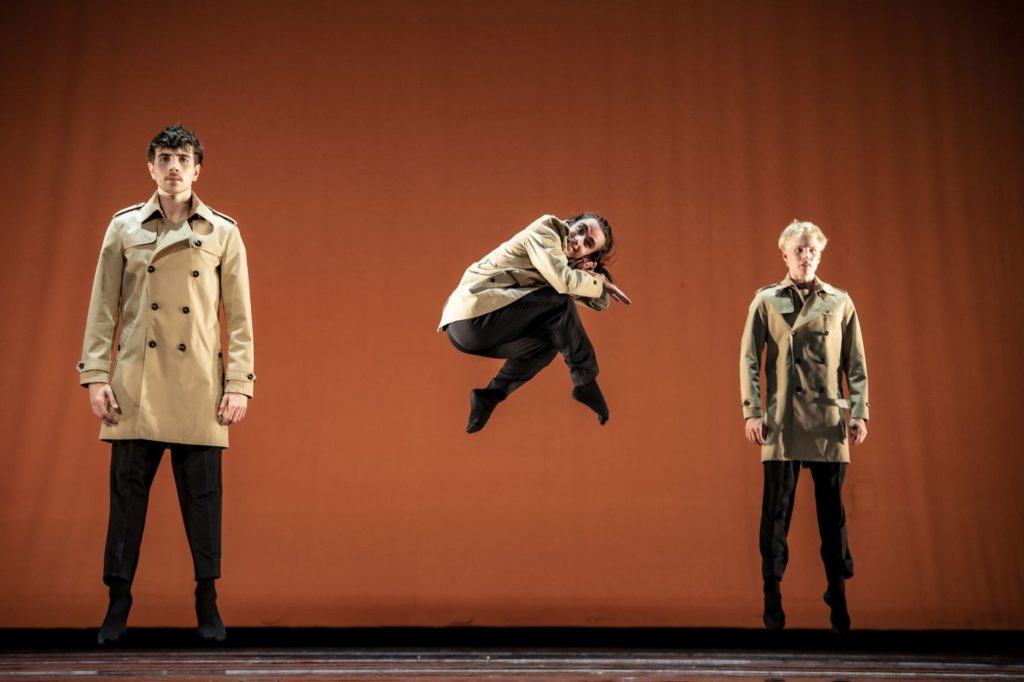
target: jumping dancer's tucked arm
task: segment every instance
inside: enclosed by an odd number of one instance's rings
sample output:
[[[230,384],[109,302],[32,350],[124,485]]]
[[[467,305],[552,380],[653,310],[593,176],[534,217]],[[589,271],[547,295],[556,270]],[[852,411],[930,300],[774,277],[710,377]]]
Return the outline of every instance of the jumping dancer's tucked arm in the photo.
[[[529,227],[525,244],[530,261],[537,270],[554,289],[560,293],[590,299],[598,299],[604,295],[604,280],[601,275],[570,267],[563,249],[562,241],[558,232],[551,224],[558,219],[551,216],[545,216]]]

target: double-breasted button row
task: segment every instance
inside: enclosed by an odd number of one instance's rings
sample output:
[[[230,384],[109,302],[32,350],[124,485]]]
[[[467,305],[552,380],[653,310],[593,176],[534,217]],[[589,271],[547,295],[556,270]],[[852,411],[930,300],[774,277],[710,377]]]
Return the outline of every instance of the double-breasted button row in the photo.
[[[156,268],[152,265],[146,267],[147,272],[151,273],[155,272]],[[190,274],[197,279],[200,275],[200,272],[197,270],[193,270]]]
[[[190,314],[190,309],[187,305],[180,309],[182,313],[186,314]],[[161,307],[158,303],[155,302],[151,304],[151,309],[155,311]]]
[[[147,344],[149,348],[156,348],[158,344],[155,340],[150,340]],[[177,347],[179,351],[184,352],[187,348],[186,344],[180,343]]]

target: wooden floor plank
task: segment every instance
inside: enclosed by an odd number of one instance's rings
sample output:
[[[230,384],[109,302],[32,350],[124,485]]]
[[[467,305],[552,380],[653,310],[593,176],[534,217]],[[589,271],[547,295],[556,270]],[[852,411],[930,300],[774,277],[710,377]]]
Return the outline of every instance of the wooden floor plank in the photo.
[[[8,652],[0,654],[0,682],[98,679],[189,682],[196,680],[222,680],[235,682],[306,681],[376,682],[402,680],[429,680],[433,682],[457,682],[527,680],[534,682],[578,682],[582,680],[627,680],[639,682],[664,682],[745,679],[807,682],[845,680],[881,681],[886,680],[1024,680],[1024,661],[1017,657],[928,654],[892,654],[736,651],[518,650],[489,649],[409,650],[366,649],[294,650],[192,650],[145,650]]]

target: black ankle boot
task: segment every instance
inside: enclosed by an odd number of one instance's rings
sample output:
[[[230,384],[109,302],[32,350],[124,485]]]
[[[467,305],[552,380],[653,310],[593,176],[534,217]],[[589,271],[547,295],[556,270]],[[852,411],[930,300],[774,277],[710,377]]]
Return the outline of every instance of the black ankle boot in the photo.
[[[851,619],[849,614],[845,592],[845,581],[842,577],[829,581],[827,589],[823,596],[825,602],[830,608],[830,622],[832,631],[838,634],[845,634],[851,630]]]
[[[764,596],[764,604],[763,621],[766,628],[771,631],[777,631],[782,630],[785,626],[785,614],[782,607],[782,597],[780,587],[780,581],[773,579],[765,579],[763,588]]]
[[[602,393],[596,381],[595,379],[585,384],[573,388],[572,397],[593,410],[598,416],[600,425],[605,424],[609,417],[609,410]]]
[[[481,430],[485,426],[497,404],[504,400],[507,396],[505,392],[494,388],[484,388],[482,389],[473,389],[470,394],[470,403],[471,409],[466,429],[466,433],[474,433]]]
[[[109,603],[107,612],[98,634],[98,644],[103,645],[113,645],[125,637],[127,630],[126,626],[129,613],[132,603],[132,597],[130,593],[130,584],[127,580],[111,578],[109,582]]]
[[[197,582],[195,593],[196,603],[195,602],[198,625],[198,635],[202,640],[210,642],[223,642],[226,637],[226,630],[217,608],[216,601],[217,596],[214,584],[214,579],[202,579]]]

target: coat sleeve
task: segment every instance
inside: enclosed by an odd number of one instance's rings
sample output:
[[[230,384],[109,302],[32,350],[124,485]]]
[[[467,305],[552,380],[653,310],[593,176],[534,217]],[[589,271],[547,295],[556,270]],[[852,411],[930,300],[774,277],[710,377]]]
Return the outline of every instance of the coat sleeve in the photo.
[[[536,222],[527,229],[525,245],[529,259],[534,267],[558,293],[596,300],[604,294],[603,278],[591,272],[571,268],[562,247],[559,235],[552,222],[558,220],[552,216],[546,216]]]
[[[760,387],[761,381],[761,360],[767,338],[766,312],[760,298],[756,295],[750,306],[742,338],[739,362],[739,372],[743,415],[745,419],[763,416]]]
[[[851,299],[844,321],[842,352],[842,368],[846,376],[848,387],[851,412],[851,417],[868,420],[869,416],[868,379],[864,346],[858,318],[855,308]]]
[[[233,226],[228,233],[221,262],[221,288],[227,334],[227,362],[224,391],[243,394],[251,398],[255,379],[254,364],[253,330],[246,251],[238,229]]]
[[[80,375],[79,382],[82,387],[92,383],[110,383],[111,358],[115,332],[118,324],[124,259],[119,221],[114,220],[109,225],[104,238],[97,265],[92,289],[81,358],[77,366]]]
[[[577,303],[581,303],[589,308],[599,312],[606,310],[609,306],[609,297],[606,291],[602,291],[601,295],[595,298],[584,298],[578,299]],[[598,276],[601,277],[600,273]]]

